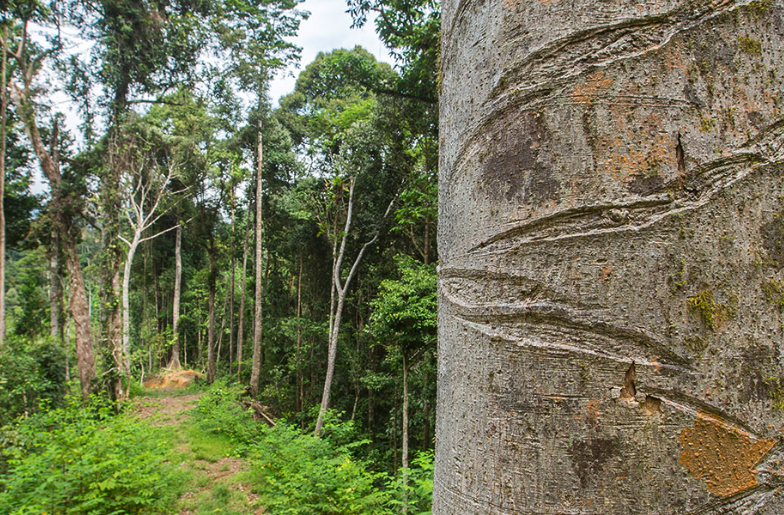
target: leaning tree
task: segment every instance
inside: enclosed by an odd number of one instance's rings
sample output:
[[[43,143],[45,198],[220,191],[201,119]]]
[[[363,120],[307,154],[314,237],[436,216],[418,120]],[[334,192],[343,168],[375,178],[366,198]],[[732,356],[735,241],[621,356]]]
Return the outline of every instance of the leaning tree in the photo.
[[[439,386],[434,508],[435,514],[676,513],[781,513],[784,502],[781,435],[784,428],[784,308],[784,6],[780,0],[654,3],[444,0],[443,13],[441,108]]]

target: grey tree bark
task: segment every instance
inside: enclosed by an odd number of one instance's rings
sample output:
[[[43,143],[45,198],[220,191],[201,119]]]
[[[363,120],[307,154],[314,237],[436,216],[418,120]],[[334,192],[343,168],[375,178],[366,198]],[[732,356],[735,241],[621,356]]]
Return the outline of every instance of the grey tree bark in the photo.
[[[238,381],[241,381],[242,364],[243,352],[244,336],[243,332],[244,326],[245,298],[246,277],[248,256],[248,239],[251,217],[249,211],[246,215],[246,225],[244,233],[243,254],[242,277],[240,285],[240,299],[239,316],[237,334],[237,366],[238,364],[237,377]]]
[[[262,180],[263,158],[263,144],[262,127],[260,121],[257,145],[256,206],[255,247],[255,277],[256,283],[255,288],[255,300],[252,367],[250,385],[253,398],[257,398],[259,385],[262,350],[262,292],[263,280],[262,251],[263,221],[262,214],[263,184]]]
[[[181,290],[182,266],[181,245],[182,247],[182,228],[179,224],[176,229],[175,252],[175,278],[173,300],[173,308],[172,335],[173,339],[172,352],[168,368],[172,370],[176,370],[181,368],[179,356],[180,352],[179,329],[180,307]]]
[[[10,99],[8,89],[7,73],[8,55],[8,27],[4,25],[2,40],[2,55],[0,59],[0,180],[0,347],[4,345],[6,334],[5,307],[5,216],[4,209],[5,171],[7,128],[7,113]]]
[[[597,2],[552,0],[444,0],[443,5],[439,235],[440,265],[438,416],[433,514],[780,514],[784,513],[784,400],[784,96],[784,6],[780,0],[734,1]]]

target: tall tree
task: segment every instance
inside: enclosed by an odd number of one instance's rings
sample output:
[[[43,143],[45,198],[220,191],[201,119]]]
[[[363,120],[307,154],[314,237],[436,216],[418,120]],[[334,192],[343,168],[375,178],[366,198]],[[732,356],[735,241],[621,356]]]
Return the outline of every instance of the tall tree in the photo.
[[[127,238],[119,233],[118,238],[127,245],[127,252],[124,266],[122,288],[122,312],[123,328],[122,359],[125,378],[130,379],[131,360],[130,355],[130,283],[133,258],[140,244],[153,239],[180,226],[178,224],[148,236],[143,235],[169,210],[165,204],[169,193],[167,188],[174,175],[175,165],[171,160],[166,165],[163,172],[159,164],[143,159],[135,163],[131,163],[122,181],[124,192],[124,212],[129,225],[131,235]],[[129,387],[127,386],[125,396]]]
[[[482,4],[448,0],[443,5],[440,198],[439,379],[434,514],[579,513],[778,513],[784,503],[779,477],[782,414],[774,408],[781,382],[770,389],[763,378],[784,377],[780,299],[784,258],[783,231],[784,116],[770,92],[784,90],[784,37],[781,2],[628,4],[506,1]]]
[[[42,54],[31,56],[31,46],[28,42],[28,21],[23,21],[17,47],[11,54],[17,65],[19,83],[12,81],[10,85],[10,97],[24,126],[26,134],[50,187],[51,195],[49,206],[56,227],[61,237],[61,243],[69,278],[70,298],[70,307],[76,330],[76,352],[82,398],[87,399],[91,391],[93,380],[96,374],[89,310],[77,245],[79,236],[75,218],[82,211],[79,202],[82,196],[74,188],[75,184],[64,181],[59,159],[47,149],[38,126],[37,115],[32,97],[34,93],[33,82],[40,69]],[[57,149],[57,144],[51,147]]]

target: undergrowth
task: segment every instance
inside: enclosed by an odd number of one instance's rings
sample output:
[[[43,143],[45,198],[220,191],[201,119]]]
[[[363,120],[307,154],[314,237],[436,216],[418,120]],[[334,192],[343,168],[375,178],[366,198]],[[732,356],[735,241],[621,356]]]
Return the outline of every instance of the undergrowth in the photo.
[[[86,407],[76,398],[67,398],[63,408],[44,407],[39,413],[12,426],[3,427],[1,452],[3,466],[0,470],[0,515],[47,514],[81,514],[164,513],[176,500],[183,475],[169,462],[171,445],[165,430],[126,415],[114,415],[110,405],[96,398]]]
[[[193,418],[199,430],[229,439],[234,443],[233,453],[248,460],[250,467],[248,477],[254,492],[259,495],[259,502],[271,513],[286,515],[383,515],[400,513],[403,499],[407,499],[408,514],[430,513],[432,490],[433,453],[423,453],[416,457],[408,474],[407,486],[403,487],[402,472],[393,478],[384,473],[374,472],[370,464],[361,459],[361,452],[367,441],[359,440],[352,423],[341,423],[335,414],[329,415],[321,437],[315,437],[284,421],[278,421],[274,427],[263,426],[252,419],[251,413],[243,410],[239,402],[242,392],[238,387],[231,387],[224,383],[218,383],[200,399]]]

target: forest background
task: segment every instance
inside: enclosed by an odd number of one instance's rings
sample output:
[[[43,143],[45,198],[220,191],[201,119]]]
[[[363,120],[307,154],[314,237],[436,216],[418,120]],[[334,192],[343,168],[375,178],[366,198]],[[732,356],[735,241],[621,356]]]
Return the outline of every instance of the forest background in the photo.
[[[19,477],[19,452],[36,448],[33,426],[50,435],[76,415],[102,419],[121,409],[145,376],[183,367],[204,371],[207,384],[248,386],[248,394],[299,434],[341,434],[333,443],[344,452],[352,442],[368,470],[387,473],[408,469],[413,454],[432,449],[436,382],[437,66],[440,14],[435,0],[347,0],[346,7],[359,27],[375,14],[376,31],[397,62],[391,67],[360,47],[322,53],[299,74],[295,89],[273,109],[267,91],[273,75],[298,59],[300,50],[289,41],[306,15],[295,0],[147,0],[58,1],[50,3],[26,0],[5,2],[2,12],[1,173],[4,179],[0,250],[4,255],[0,293],[0,425],[4,425],[0,493],[8,502]],[[80,134],[69,133],[53,99],[56,82],[78,107]],[[78,30],[93,46],[87,61],[70,53],[64,33]],[[48,191],[34,195],[30,186],[36,169],[44,172]]]

